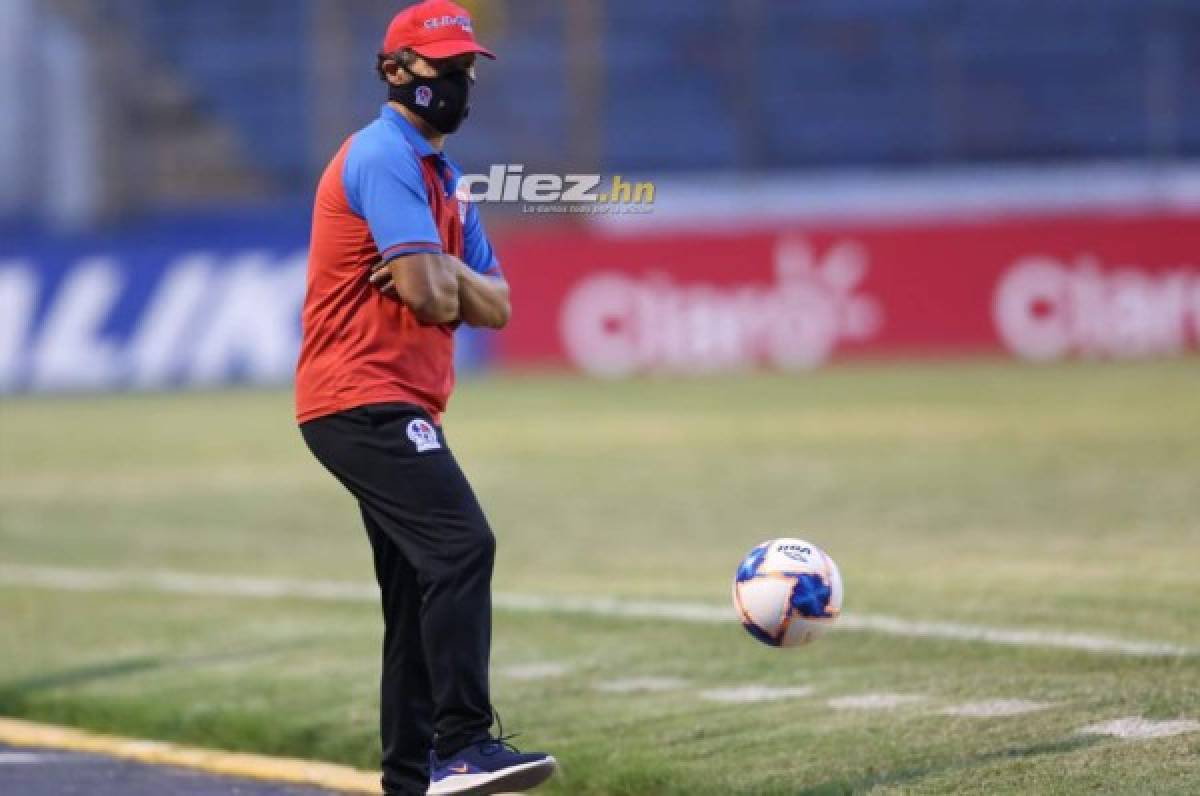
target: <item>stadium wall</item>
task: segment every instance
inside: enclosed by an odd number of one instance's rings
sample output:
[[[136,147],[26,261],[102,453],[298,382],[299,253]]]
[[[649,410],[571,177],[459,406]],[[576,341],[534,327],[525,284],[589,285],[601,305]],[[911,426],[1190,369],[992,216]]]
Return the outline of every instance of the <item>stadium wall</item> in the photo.
[[[1200,210],[1177,207],[1107,208],[981,217],[927,214],[911,219],[785,220],[694,227],[644,225],[512,226],[495,236],[517,299],[514,323],[503,335],[463,332],[460,363],[465,371],[481,367],[570,369],[605,377],[664,372],[685,374],[760,368],[803,371],[832,361],[870,357],[932,357],[998,353],[1033,360],[1170,356],[1200,348]],[[91,236],[4,235],[0,240],[0,391],[5,393],[200,388],[237,384],[285,384],[291,377],[299,336],[298,313],[304,290],[306,210],[285,209],[158,221]]]

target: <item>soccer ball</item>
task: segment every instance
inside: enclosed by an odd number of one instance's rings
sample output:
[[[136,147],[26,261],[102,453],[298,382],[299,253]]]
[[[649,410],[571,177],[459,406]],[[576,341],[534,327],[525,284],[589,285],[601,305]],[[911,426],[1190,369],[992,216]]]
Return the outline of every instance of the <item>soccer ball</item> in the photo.
[[[800,539],[784,538],[769,541],[755,547],[739,565],[733,586],[733,601],[743,626],[753,637],[767,645],[778,647],[794,647],[809,644],[839,617],[843,595],[843,585],[836,562],[817,546]]]

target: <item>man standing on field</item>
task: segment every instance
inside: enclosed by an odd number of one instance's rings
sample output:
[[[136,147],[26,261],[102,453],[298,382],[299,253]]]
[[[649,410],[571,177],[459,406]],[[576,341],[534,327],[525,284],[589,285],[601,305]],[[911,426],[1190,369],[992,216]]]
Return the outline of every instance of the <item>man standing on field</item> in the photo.
[[[296,392],[297,415],[304,439],[315,457],[356,497],[372,548],[385,619],[381,705],[384,791],[390,795],[492,794],[530,789],[552,776],[557,763],[547,754],[522,754],[490,733],[494,717],[489,694],[492,571],[496,541],[474,494],[448,447],[440,423],[453,386],[454,331],[459,323],[500,329],[510,316],[509,290],[475,208],[457,198],[458,168],[442,153],[444,141],[467,118],[477,56],[495,57],[475,40],[468,12],[449,0],[426,0],[399,13],[389,26],[377,64],[390,98],[378,119],[351,137],[334,157],[317,188]]]

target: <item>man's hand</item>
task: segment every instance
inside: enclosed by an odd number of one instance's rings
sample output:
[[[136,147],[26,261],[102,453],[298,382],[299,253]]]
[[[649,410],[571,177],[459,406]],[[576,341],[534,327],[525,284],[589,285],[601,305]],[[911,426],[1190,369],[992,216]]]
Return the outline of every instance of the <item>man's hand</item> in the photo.
[[[469,267],[465,263],[459,262],[457,272],[459,291],[459,306],[461,318],[467,325],[496,329],[502,329],[507,325],[511,317],[510,288],[503,276],[497,275],[492,276],[480,274]]]
[[[394,298],[398,298],[395,288],[393,276],[391,270],[386,262],[381,260],[372,266],[372,271],[370,277],[370,283],[384,294]]]
[[[409,308],[419,321],[428,324],[441,324],[454,322],[459,319],[459,293],[456,267],[459,261],[455,258],[440,254],[420,253],[402,256],[374,266],[370,278],[371,283],[385,294],[397,298]]]
[[[422,255],[430,257],[438,257],[452,267],[457,281],[457,311],[461,316],[461,320],[471,326],[500,329],[507,325],[511,317],[510,290],[506,280],[500,276],[481,275],[457,258],[449,255]],[[370,280],[372,284],[384,294],[408,303],[398,291],[394,270],[390,265],[380,262],[373,268]]]

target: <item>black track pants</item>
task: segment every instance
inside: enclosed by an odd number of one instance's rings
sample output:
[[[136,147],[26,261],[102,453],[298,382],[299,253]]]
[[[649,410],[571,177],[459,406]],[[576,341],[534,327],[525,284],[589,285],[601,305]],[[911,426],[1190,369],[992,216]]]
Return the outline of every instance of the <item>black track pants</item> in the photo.
[[[470,486],[445,442],[444,435],[423,410],[405,403],[366,406],[310,421],[300,428],[311,452],[357,499],[372,548],[385,621],[381,694],[381,729],[385,791],[390,794],[424,793],[428,783],[428,752],[433,748],[442,759],[488,736],[493,719],[488,676],[491,633],[491,581],[496,541]]]

